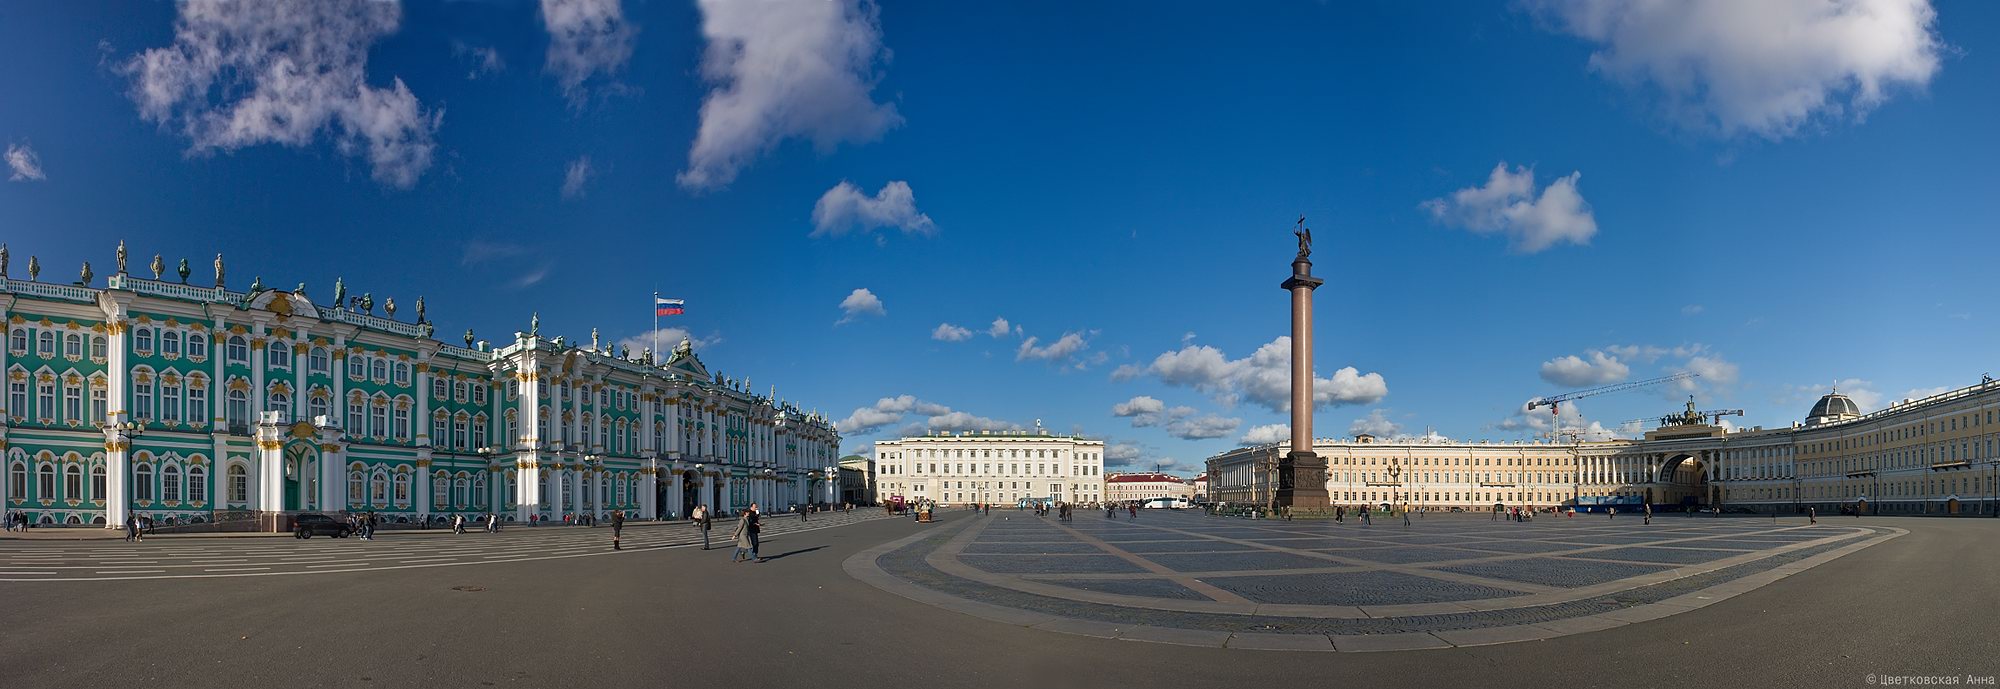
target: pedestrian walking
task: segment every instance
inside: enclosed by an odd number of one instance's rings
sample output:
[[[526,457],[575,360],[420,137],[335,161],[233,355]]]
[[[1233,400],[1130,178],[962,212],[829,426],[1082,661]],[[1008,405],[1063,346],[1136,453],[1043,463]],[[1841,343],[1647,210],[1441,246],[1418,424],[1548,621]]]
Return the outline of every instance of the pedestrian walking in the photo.
[[[138,524],[136,515],[128,514],[125,524],[125,529],[126,533],[124,539],[127,542],[136,542],[138,535]]]
[[[1643,524],[1650,525],[1650,520],[1653,515],[1653,511],[1650,503],[1644,504]]]
[[[1816,524],[1816,507],[1809,507],[1808,510],[1809,524]]]
[[[1409,516],[1409,512],[1407,509],[1403,511],[1403,523],[1406,527],[1411,525],[1411,521]]]
[[[621,544],[622,530],[625,521],[623,511],[612,512],[611,523],[614,536],[613,541],[613,550],[622,550]]]
[[[704,551],[710,549],[710,518],[706,505],[697,505],[690,515],[697,529],[701,534]]]
[[[461,535],[465,533],[465,518],[463,514],[453,516],[453,531],[455,535]]]
[[[801,523],[804,523],[808,521],[808,511],[805,507],[801,507],[798,509]]]
[[[753,502],[741,516],[734,533],[737,549],[732,556],[733,563],[747,560],[764,561],[759,553],[761,524],[760,505]]]

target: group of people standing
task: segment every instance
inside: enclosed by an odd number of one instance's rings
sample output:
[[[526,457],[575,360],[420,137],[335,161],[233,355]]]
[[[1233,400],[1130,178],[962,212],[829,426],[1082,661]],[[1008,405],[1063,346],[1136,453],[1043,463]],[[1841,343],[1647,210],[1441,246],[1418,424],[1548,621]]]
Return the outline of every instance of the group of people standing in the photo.
[[[26,513],[18,511],[11,511],[6,513],[4,518],[6,531],[11,532],[18,530],[24,532],[30,527],[31,521]]]

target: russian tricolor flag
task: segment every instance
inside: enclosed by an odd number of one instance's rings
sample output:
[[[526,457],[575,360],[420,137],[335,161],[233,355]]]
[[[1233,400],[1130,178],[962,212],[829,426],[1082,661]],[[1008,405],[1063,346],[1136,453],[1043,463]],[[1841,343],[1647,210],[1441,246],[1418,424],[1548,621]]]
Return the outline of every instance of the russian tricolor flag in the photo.
[[[666,299],[656,297],[656,316],[661,316],[680,315],[684,313],[684,300],[678,299]]]

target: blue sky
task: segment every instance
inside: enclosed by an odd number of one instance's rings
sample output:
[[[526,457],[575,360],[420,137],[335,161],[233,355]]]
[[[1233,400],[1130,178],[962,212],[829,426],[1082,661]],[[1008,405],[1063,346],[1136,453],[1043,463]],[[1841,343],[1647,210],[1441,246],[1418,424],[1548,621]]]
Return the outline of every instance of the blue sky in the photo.
[[[1471,439],[1531,437],[1521,402],[1537,395],[1688,370],[1704,374],[1693,385],[1611,395],[1576,404],[1584,427],[1670,413],[1692,392],[1703,407],[1743,407],[1745,425],[1790,424],[1834,381],[1867,405],[1979,380],[1996,330],[1989,277],[1997,243],[2000,5],[1912,0],[1693,2],[1660,9],[1589,0],[1414,3],[859,3],[854,0],[232,4],[29,2],[0,4],[0,128],[10,168],[0,186],[0,240],[67,281],[84,259],[104,271],[120,238],[141,258],[228,255],[233,283],[298,284],[324,299],[336,277],[378,298],[426,296],[439,331],[502,339],[540,311],[544,333],[646,339],[653,290],[689,301],[669,338],[691,332],[710,366],[845,421],[849,450],[905,430],[1042,424],[1111,439],[1115,464],[1190,469],[1211,453],[1274,434],[1282,413],[1287,266],[1299,213],[1316,232],[1319,436],[1359,429]]]

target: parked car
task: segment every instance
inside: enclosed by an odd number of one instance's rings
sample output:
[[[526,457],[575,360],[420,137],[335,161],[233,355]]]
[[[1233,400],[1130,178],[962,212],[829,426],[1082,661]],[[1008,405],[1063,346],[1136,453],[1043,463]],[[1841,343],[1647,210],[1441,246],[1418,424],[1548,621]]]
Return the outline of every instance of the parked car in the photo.
[[[296,539],[305,539],[316,535],[321,535],[342,538],[348,536],[351,530],[346,523],[324,514],[309,513],[297,515],[294,522],[295,526],[294,531]]]

